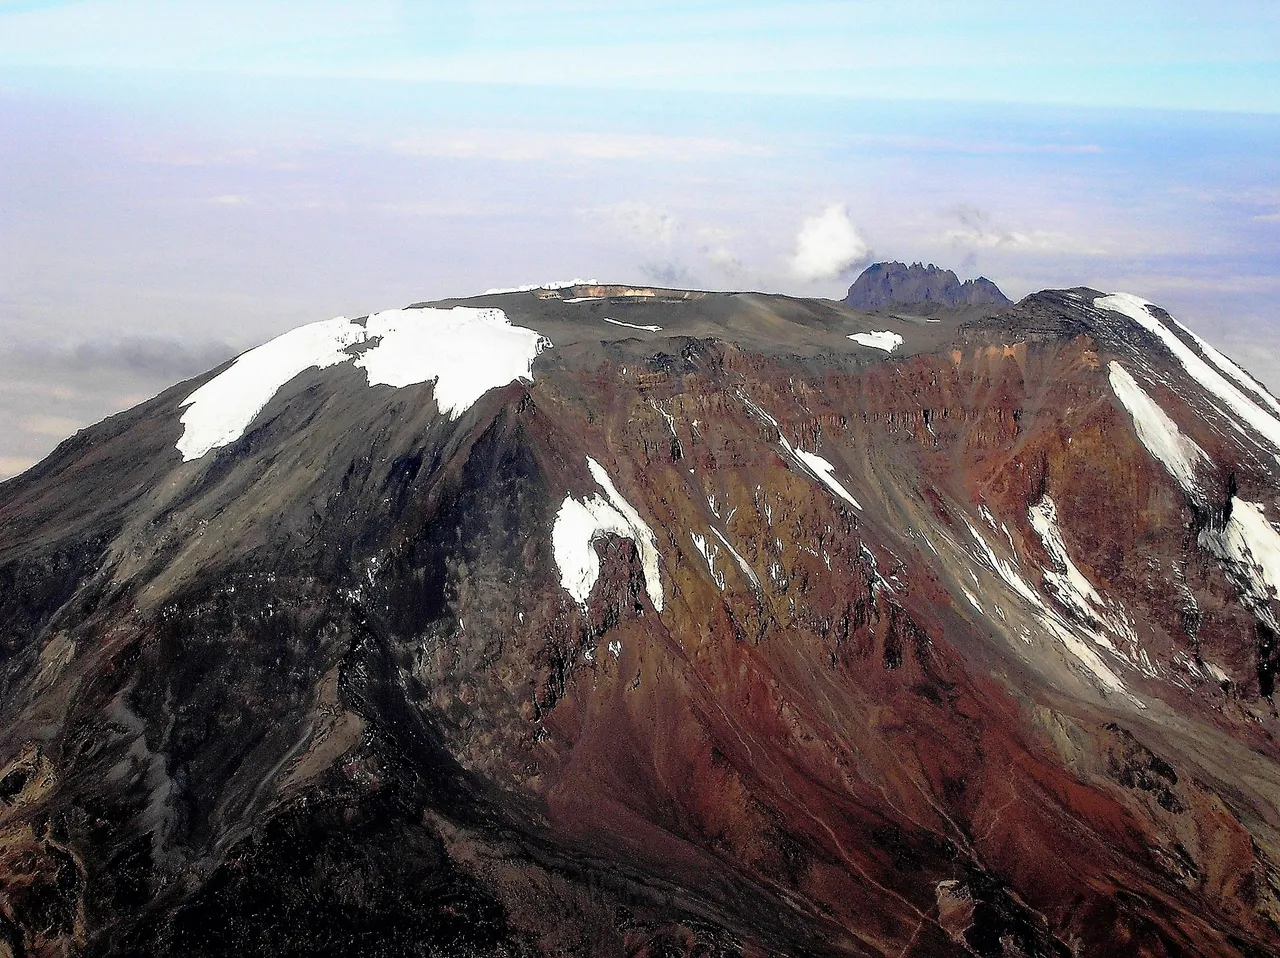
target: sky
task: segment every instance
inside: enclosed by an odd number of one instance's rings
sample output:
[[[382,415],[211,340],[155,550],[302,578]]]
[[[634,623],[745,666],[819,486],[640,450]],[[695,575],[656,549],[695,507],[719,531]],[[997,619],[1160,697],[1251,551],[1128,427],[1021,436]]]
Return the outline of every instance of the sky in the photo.
[[[920,260],[992,278],[1013,298],[1053,285],[1132,291],[1159,303],[1277,388],[1280,380],[1280,19],[1271,3],[1144,2],[659,2],[220,2],[0,0],[0,477],[20,473],[77,430],[300,323],[505,286],[577,278],[840,297],[860,268],[874,259]]]

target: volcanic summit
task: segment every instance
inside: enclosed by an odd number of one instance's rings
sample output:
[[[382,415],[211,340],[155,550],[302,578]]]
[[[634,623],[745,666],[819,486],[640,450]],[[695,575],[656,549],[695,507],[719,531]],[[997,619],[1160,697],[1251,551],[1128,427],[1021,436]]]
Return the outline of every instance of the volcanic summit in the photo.
[[[847,302],[580,283],[449,300],[306,325],[78,434],[0,491],[0,955],[860,956],[1268,955],[1280,950],[1280,723],[1273,698],[1280,657],[1280,404],[1257,380],[1159,307],[1133,295],[1082,288],[1037,292],[1013,306],[981,284],[961,286],[964,309],[885,315],[871,279]]]

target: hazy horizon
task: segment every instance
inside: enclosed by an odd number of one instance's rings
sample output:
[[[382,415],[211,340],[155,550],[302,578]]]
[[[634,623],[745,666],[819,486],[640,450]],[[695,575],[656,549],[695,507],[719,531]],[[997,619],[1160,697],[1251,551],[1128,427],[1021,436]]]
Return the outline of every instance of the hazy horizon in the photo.
[[[226,4],[199,16],[136,0],[0,3],[0,478],[23,470],[76,430],[302,322],[570,277],[838,298],[867,261],[917,260],[992,279],[1013,299],[1039,288],[1077,286],[1134,292],[1159,303],[1265,380],[1280,387],[1280,154],[1279,26],[1262,3],[1226,10],[1190,2],[1153,12],[1093,4],[1091,18],[1021,11],[1015,19],[999,3],[913,4],[893,16],[865,5],[707,4],[691,12],[667,3],[553,4],[540,19],[511,4]]]

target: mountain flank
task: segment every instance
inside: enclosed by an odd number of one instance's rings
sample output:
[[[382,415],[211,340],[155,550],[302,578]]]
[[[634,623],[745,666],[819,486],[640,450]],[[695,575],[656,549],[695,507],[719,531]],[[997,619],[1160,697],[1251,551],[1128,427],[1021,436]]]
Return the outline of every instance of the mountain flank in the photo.
[[[67,440],[46,461],[0,485],[0,958],[271,956],[275,958],[951,958],[1280,956],[1280,399],[1155,303],[1082,287],[1031,294],[1017,304],[863,310],[828,300],[589,283],[491,293],[306,324]]]

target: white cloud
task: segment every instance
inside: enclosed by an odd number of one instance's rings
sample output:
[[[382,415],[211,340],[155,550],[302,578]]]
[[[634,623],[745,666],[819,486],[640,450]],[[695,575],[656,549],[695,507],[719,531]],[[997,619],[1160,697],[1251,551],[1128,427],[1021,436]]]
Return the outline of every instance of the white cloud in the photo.
[[[1230,294],[1273,294],[1280,291],[1280,277],[1268,275],[1243,275],[1239,274],[1203,275],[1180,274],[1158,275],[1147,273],[1120,278],[1114,285],[1118,288],[1144,288],[1155,291],[1168,290],[1178,291],[1183,290]]]
[[[708,251],[708,260],[715,269],[730,277],[737,277],[743,275],[746,271],[741,260],[726,247],[722,245]]]
[[[14,456],[0,455],[0,481],[17,475],[29,468],[39,460],[34,456]]]
[[[851,222],[846,208],[840,204],[833,204],[825,209],[823,213],[805,220],[796,238],[796,251],[791,261],[792,272],[800,279],[810,281],[834,279],[867,259],[870,254],[870,248]]]
[[[679,221],[674,213],[666,209],[641,202],[628,200],[600,207],[583,210],[582,214],[588,218],[602,220],[616,233],[625,239],[642,246],[651,247],[658,246],[665,247],[670,246],[680,226]]]
[[[1086,255],[1103,255],[1106,250],[1091,242],[1062,232],[1039,229],[1031,230],[1015,230],[996,223],[984,211],[968,205],[958,205],[947,211],[947,216],[956,222],[955,226],[944,229],[937,240],[953,247],[972,251],[986,249],[1004,249],[1037,252],[1056,252]]]

